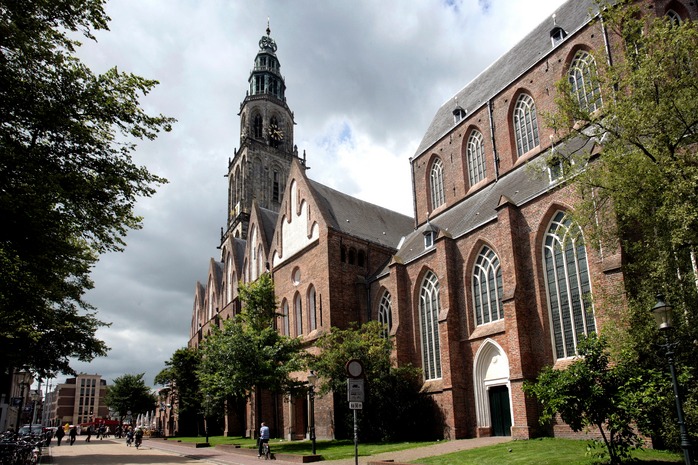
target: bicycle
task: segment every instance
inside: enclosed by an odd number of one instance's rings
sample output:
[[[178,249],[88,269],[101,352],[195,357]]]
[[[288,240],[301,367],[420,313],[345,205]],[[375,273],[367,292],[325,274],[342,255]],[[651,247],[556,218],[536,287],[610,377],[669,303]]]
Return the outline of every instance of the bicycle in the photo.
[[[263,445],[262,450],[265,460],[269,460],[271,456],[271,454],[270,447],[268,442],[264,442]]]

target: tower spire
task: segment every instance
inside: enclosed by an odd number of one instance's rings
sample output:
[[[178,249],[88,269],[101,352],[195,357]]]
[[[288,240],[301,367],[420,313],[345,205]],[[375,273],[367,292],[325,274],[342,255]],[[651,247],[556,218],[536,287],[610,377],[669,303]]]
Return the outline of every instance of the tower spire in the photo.
[[[270,36],[270,31],[271,33],[270,26],[270,21],[268,16],[267,21],[267,28],[266,30],[267,36]]]

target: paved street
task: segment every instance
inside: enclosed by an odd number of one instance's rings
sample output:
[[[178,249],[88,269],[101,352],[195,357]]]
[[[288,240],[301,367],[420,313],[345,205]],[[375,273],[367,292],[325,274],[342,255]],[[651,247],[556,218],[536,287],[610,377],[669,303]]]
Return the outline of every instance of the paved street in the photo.
[[[141,465],[145,464],[164,465],[181,465],[185,464],[208,465],[261,465],[262,461],[255,456],[222,452],[214,448],[196,448],[184,446],[174,441],[152,440],[144,440],[142,448],[127,447],[124,440],[93,440],[89,443],[85,442],[83,435],[71,447],[66,441],[58,448],[54,439],[50,448],[44,450],[45,459],[42,463],[65,465]],[[509,441],[509,437],[495,437],[450,441],[446,441],[437,445],[397,452],[393,452],[370,457],[359,457],[359,463],[363,464],[380,459],[401,462],[413,461],[425,457],[445,454],[456,451]],[[348,460],[328,461],[318,462],[324,465],[354,465],[354,458]],[[294,463],[277,459],[272,462],[277,465]]]

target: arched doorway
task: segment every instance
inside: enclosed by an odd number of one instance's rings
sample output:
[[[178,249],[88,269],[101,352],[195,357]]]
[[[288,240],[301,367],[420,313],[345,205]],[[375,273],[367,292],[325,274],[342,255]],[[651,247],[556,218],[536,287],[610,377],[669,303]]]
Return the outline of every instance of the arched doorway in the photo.
[[[476,404],[478,435],[503,436],[510,436],[512,423],[510,394],[509,387],[509,365],[507,356],[500,346],[491,339],[487,339],[479,348],[475,358],[474,371],[474,387]]]

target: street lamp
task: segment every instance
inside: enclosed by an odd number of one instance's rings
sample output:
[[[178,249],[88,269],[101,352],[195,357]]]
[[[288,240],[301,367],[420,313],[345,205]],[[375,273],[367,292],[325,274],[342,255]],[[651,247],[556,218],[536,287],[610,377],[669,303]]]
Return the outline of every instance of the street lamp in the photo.
[[[23,378],[19,383],[20,389],[20,399],[19,408],[17,416],[17,420],[16,431],[18,432],[20,427],[22,426],[22,417],[24,406],[24,393],[25,387],[29,386],[29,382],[28,384]]]
[[[316,453],[316,444],[315,421],[314,401],[315,393],[315,384],[317,381],[317,375],[311,370],[307,376],[308,382],[308,392],[310,407],[310,437],[312,444],[312,454],[315,455]]]
[[[684,419],[684,415],[682,401],[679,390],[674,361],[674,349],[678,343],[674,342],[670,342],[669,333],[673,328],[672,313],[672,306],[665,303],[663,294],[658,294],[656,303],[652,310],[659,330],[664,333],[665,343],[659,346],[666,350],[666,356],[669,364],[673,387],[679,426],[680,430],[681,446],[684,452],[685,465],[694,465],[692,445],[690,441]]]

